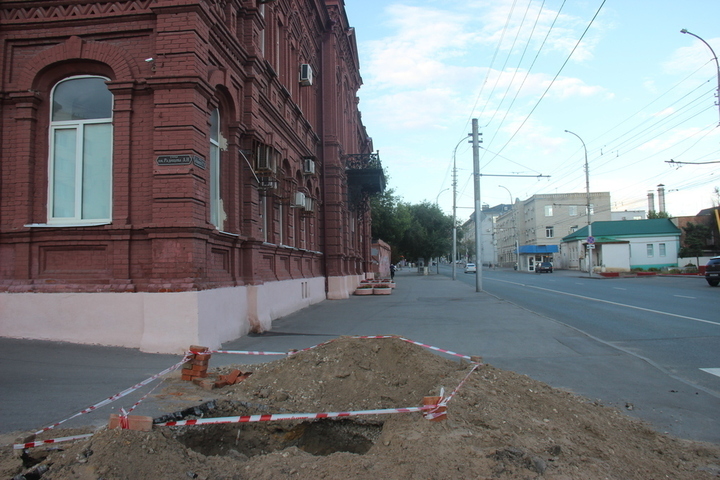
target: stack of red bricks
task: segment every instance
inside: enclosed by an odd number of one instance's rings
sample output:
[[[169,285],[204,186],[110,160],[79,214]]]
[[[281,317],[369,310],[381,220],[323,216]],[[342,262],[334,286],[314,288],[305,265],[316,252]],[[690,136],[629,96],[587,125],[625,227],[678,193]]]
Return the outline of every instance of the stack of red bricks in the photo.
[[[189,360],[183,365],[182,374],[182,380],[189,381],[205,378],[208,376],[208,368],[211,355],[206,347],[192,345],[189,350],[190,351]]]

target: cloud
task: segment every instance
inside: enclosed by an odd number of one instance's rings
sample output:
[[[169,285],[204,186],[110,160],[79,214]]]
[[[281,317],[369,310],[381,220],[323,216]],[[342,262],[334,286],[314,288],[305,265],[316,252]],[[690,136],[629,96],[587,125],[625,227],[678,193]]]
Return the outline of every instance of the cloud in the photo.
[[[717,72],[716,67],[711,50],[699,40],[686,34],[687,40],[692,43],[687,46],[681,47],[675,50],[668,61],[662,64],[663,69],[668,73],[682,75],[686,75],[704,66],[707,71],[716,74]],[[712,47],[716,52],[720,50],[720,38],[709,38],[705,39]]]

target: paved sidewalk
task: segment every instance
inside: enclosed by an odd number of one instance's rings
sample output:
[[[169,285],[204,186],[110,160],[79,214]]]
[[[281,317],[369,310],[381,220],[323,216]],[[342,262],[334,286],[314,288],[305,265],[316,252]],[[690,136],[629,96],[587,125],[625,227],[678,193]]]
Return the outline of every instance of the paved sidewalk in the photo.
[[[645,362],[551,319],[536,314],[444,276],[435,274],[425,276],[406,270],[396,273],[397,287],[390,296],[353,296],[346,300],[322,302],[275,321],[272,330],[263,334],[249,335],[227,343],[222,348],[229,350],[273,351],[283,352],[312,346],[342,335],[400,335],[410,339],[467,355],[477,355],[496,367],[515,371],[616,407],[653,423],[657,429],[685,438],[720,442],[720,419],[717,414],[720,401],[707,393],[692,391]],[[0,434],[21,430],[34,430],[65,418],[161,371],[177,362],[178,356],[145,354],[131,349],[73,345],[59,343],[0,339]],[[113,408],[130,407],[139,397],[128,396],[81,421],[99,425],[105,423]],[[269,361],[278,357],[255,357],[215,354],[210,366]],[[135,414],[154,415],[156,410],[151,401],[144,401]]]

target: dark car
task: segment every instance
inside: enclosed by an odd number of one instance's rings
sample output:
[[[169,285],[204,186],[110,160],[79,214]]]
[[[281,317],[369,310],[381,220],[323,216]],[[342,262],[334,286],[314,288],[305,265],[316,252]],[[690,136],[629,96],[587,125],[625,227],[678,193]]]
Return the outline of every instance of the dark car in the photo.
[[[709,285],[715,287],[720,284],[720,256],[717,256],[710,259],[706,266],[705,273],[705,278]]]
[[[553,267],[551,262],[541,262],[536,265],[535,270],[536,273],[541,273],[545,272],[548,273],[552,273],[553,271]]]

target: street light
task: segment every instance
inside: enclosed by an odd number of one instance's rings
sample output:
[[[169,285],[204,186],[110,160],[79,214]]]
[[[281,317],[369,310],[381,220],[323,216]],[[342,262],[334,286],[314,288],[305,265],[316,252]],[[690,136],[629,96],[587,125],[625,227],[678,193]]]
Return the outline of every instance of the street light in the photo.
[[[516,268],[518,265],[518,259],[519,241],[517,233],[517,229],[515,209],[515,205],[513,200],[513,196],[508,188],[501,185],[498,187],[505,189],[508,193],[510,197],[511,212],[513,224],[513,236],[515,247],[515,263]]]
[[[690,35],[698,39],[704,43],[710,50],[713,55],[713,58],[716,64],[717,75],[718,85],[716,95],[718,99],[717,104],[719,108],[719,114],[720,112],[720,63],[713,49],[704,39],[693,33],[688,31],[687,29],[682,29],[681,33]]]
[[[450,190],[449,186],[448,188],[444,189],[438,193],[437,197],[436,198],[436,206],[438,206],[439,200],[439,196],[443,193],[448,190]]]
[[[586,192],[588,232],[588,241],[587,245],[588,253],[588,274],[592,277],[593,262],[592,249],[594,248],[594,244],[590,243],[592,238],[591,208],[590,198],[589,177],[589,171],[587,153],[586,145],[580,136],[566,129],[565,132],[573,135],[579,139],[582,143],[585,155]]]
[[[453,158],[453,179],[452,183],[453,191],[453,206],[452,221],[453,225],[452,248],[452,279],[456,281],[457,241],[456,207],[457,193],[457,181],[456,158],[456,152],[461,143],[467,139],[467,135],[457,143],[454,149]]]

